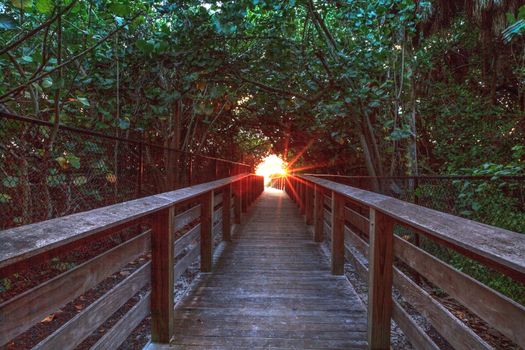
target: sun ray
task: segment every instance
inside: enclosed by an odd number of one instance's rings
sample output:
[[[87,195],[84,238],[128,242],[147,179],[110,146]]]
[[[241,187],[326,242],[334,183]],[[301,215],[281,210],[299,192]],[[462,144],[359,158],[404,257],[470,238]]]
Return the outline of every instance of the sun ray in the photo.
[[[313,144],[314,140],[312,138],[307,144],[289,163],[288,167],[290,167],[301,158],[308,148]]]
[[[273,154],[265,158],[256,168],[256,175],[264,176],[265,180],[265,184],[268,185],[272,178],[277,178],[282,177],[287,175],[287,167],[285,163],[281,158],[274,154]]]

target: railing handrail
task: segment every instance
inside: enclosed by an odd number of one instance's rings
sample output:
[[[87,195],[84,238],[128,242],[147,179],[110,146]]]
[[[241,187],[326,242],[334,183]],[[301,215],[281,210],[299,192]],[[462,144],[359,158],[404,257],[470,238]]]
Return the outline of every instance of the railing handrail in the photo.
[[[489,180],[495,178],[503,180],[525,180],[525,175],[453,175],[429,175],[397,176],[380,176],[358,175],[346,175],[315,173],[300,174],[303,176],[326,177],[331,178],[358,179],[400,180]]]
[[[359,189],[346,185],[308,175],[299,175],[298,177],[322,187],[327,190],[333,191],[361,204],[370,207],[387,215],[440,241],[461,249],[464,252],[476,255],[478,259],[503,272],[515,279],[521,281],[525,281],[525,235],[515,232],[488,225],[403,201],[398,199],[373,192]]]
[[[198,197],[210,191],[215,190],[250,176],[249,172],[242,174],[210,182],[129,201],[45,221],[0,231],[0,271],[9,266],[45,253],[112,228],[121,228],[125,224],[131,225],[135,220],[166,208]]]
[[[413,307],[455,348],[490,349],[490,345],[437,301],[417,282],[421,277],[453,299],[517,345],[525,347],[525,335],[522,331],[522,325],[525,321],[525,307],[513,300],[457,269],[448,262],[433,255],[418,246],[419,238],[421,234],[438,245],[448,247],[490,268],[496,269],[523,283],[525,279],[524,266],[525,239],[524,235],[440,212],[376,193],[367,191],[313,176],[299,175],[289,178],[287,191],[298,204],[307,224],[313,224],[313,237],[315,242],[324,242],[325,232],[330,250],[332,275],[341,275],[345,274],[345,259],[349,261],[358,275],[368,283],[368,344],[370,349],[385,349],[390,347],[391,320],[394,319],[416,348],[437,349],[437,345],[408,313],[405,307],[399,303],[399,297]],[[414,242],[406,237],[395,234],[397,225],[413,234]],[[398,294],[394,297],[394,286]]]

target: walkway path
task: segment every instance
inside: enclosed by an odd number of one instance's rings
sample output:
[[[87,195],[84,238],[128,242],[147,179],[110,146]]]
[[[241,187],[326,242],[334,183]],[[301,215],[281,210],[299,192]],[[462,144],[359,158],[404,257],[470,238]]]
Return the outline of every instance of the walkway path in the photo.
[[[366,310],[353,289],[345,277],[331,275],[328,260],[318,244],[314,243],[295,204],[282,192],[268,189],[256,202],[240,232],[232,242],[228,244],[215,264],[213,274],[202,274],[195,286],[175,309],[175,339],[173,343],[173,349],[257,349],[366,349]]]

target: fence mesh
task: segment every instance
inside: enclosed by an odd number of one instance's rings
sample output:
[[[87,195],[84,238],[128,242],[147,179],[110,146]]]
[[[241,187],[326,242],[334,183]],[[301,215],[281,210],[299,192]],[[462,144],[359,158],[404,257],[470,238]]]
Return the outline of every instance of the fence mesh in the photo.
[[[65,127],[54,128],[52,124],[23,117],[0,113],[0,230],[8,228],[41,221],[167,191],[237,174],[250,171],[249,165],[178,151],[135,139],[110,136],[73,128]]]

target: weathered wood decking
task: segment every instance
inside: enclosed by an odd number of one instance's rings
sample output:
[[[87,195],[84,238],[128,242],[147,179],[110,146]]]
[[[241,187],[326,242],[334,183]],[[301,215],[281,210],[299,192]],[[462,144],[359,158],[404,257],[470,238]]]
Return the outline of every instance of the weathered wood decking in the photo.
[[[295,204],[283,192],[266,191],[255,204],[245,222],[231,243],[227,243],[224,250],[214,265],[212,274],[202,274],[192,289],[177,306],[175,312],[175,336],[171,349],[201,348],[206,349],[270,348],[303,349],[366,349],[366,309],[351,286],[344,276],[333,276],[330,271],[329,260],[322,251],[319,243],[314,243]]]

